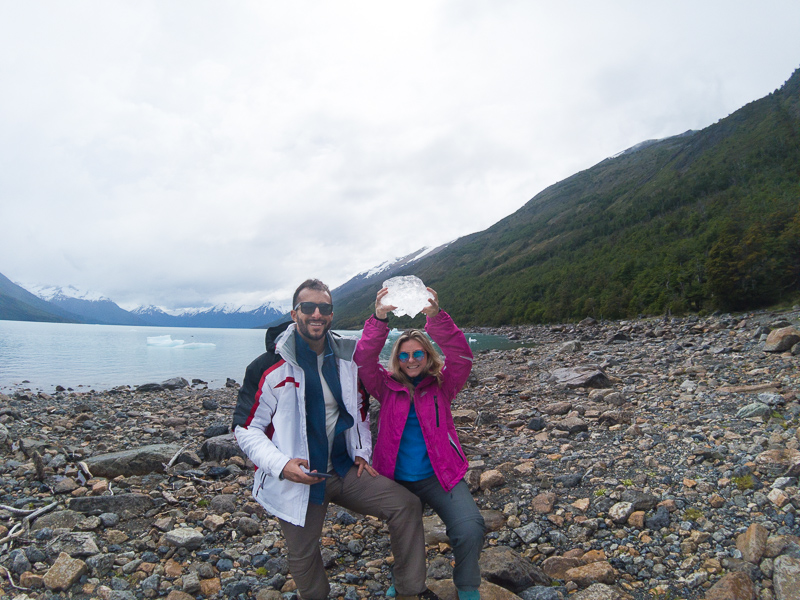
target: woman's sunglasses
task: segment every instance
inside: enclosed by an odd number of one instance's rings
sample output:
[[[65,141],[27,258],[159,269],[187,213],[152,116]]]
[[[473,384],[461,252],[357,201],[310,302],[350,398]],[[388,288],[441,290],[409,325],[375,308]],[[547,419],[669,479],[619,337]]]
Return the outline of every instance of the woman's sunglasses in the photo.
[[[417,361],[421,361],[426,355],[425,351],[421,350],[417,350],[410,354],[407,352],[400,352],[398,355],[398,360],[402,363],[406,363],[412,356]]]
[[[304,315],[310,315],[314,314],[315,310],[318,309],[321,315],[326,316],[331,315],[333,311],[333,305],[329,303],[299,302],[294,308],[295,312],[299,309]]]

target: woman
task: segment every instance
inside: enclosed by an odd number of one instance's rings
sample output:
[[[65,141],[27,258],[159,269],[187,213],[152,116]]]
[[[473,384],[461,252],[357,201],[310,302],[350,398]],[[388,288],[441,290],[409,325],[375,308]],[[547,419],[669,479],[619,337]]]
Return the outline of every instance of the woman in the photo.
[[[483,519],[463,479],[468,463],[458,439],[451,412],[451,403],[466,382],[472,366],[472,353],[465,337],[445,311],[439,309],[437,292],[427,287],[433,297],[422,311],[427,317],[425,330],[444,352],[446,359],[442,359],[424,333],[418,330],[408,330],[402,334],[393,347],[388,371],[379,364],[379,355],[389,334],[388,313],[397,307],[382,303],[389,291],[385,287],[377,293],[374,315],[367,320],[354,356],[361,380],[369,393],[381,403],[377,439],[373,456],[373,467],[382,474],[393,479],[414,493],[437,513],[444,523],[455,557],[453,579],[460,600],[479,600],[480,570],[478,565],[485,528]]]

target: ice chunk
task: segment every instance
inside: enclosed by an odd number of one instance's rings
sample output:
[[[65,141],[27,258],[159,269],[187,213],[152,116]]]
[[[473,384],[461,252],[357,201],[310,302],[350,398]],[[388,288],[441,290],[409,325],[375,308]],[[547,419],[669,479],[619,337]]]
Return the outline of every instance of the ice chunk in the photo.
[[[187,344],[182,340],[173,340],[170,335],[165,335],[161,336],[153,336],[147,337],[147,346],[163,347],[187,349],[214,348],[217,346],[213,343],[191,342]]]
[[[147,346],[170,347],[175,347],[180,346],[184,344],[184,340],[172,340],[171,335],[164,335],[158,336],[147,337]]]
[[[417,315],[424,308],[429,305],[428,299],[433,297],[431,293],[427,290],[422,280],[415,276],[401,276],[394,277],[383,282],[383,287],[388,288],[388,293],[381,302],[385,305],[392,305],[398,307],[392,311],[398,317],[407,315],[413,317]]]

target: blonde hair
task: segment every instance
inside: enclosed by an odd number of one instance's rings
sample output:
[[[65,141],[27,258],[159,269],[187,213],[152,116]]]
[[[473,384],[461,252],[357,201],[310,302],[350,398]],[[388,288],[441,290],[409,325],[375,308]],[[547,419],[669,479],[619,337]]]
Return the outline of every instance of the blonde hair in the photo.
[[[420,344],[427,355],[427,360],[424,375],[430,375],[436,378],[439,383],[441,383],[441,376],[444,365],[444,361],[429,339],[421,330],[411,329],[405,331],[396,341],[392,349],[389,362],[389,366],[393,377],[398,381],[411,388],[413,384],[411,380],[400,368],[400,362],[398,357],[402,344],[410,340],[416,341]]]

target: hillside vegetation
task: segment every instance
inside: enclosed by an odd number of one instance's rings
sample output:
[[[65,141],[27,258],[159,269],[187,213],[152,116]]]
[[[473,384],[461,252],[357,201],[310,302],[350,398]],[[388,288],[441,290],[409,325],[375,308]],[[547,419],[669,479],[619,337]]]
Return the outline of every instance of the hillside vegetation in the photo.
[[[639,146],[577,174],[541,192],[513,214],[484,231],[460,239],[430,259],[423,259],[405,274],[415,274],[438,291],[446,307],[460,325],[490,325],[553,322],[591,317],[616,319],[644,314],[654,315],[705,310],[745,310],[800,298],[800,69],[779,90],[744,107],[706,129]],[[377,287],[337,299],[335,327],[358,327],[371,312]]]

